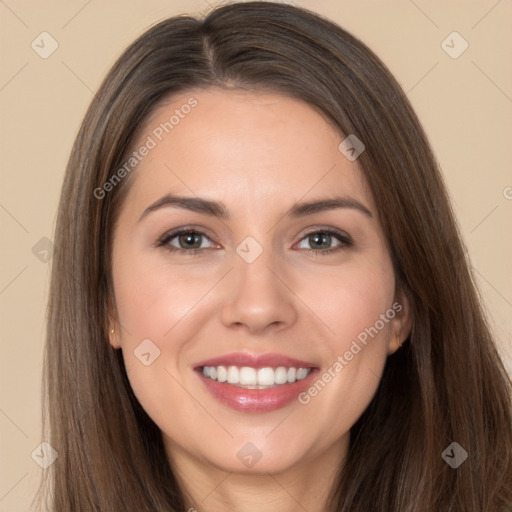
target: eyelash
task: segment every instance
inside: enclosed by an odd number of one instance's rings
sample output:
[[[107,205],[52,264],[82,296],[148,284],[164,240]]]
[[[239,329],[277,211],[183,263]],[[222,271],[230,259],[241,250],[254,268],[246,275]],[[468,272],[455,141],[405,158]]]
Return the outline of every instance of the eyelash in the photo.
[[[301,241],[314,234],[322,234],[336,237],[341,243],[334,248],[325,250],[319,249],[302,249],[316,256],[323,255],[329,255],[346,249],[353,245],[353,244],[349,237],[341,231],[333,228],[319,228],[305,234],[300,241]],[[195,255],[205,250],[204,248],[194,249],[187,249],[177,248],[170,245],[169,242],[181,234],[194,234],[203,236],[209,239],[209,237],[203,232],[194,228],[184,227],[165,234],[157,241],[157,247],[162,247],[171,252],[179,252],[191,255]]]

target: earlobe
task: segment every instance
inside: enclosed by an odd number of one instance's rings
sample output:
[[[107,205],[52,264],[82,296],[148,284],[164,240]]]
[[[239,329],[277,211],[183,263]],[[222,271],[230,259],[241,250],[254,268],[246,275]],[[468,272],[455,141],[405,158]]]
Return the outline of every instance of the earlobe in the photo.
[[[111,346],[115,349],[119,349],[120,348],[120,344],[118,338],[118,334],[115,328],[111,327],[109,329],[109,342]]]
[[[121,348],[120,328],[118,328],[118,323],[115,319],[117,318],[117,312],[114,301],[111,295],[109,295],[107,300],[108,306],[107,326],[108,330],[107,333],[109,340],[109,344],[115,349]]]
[[[402,345],[411,333],[413,320],[410,302],[404,291],[401,288],[397,290],[392,308],[395,312],[395,315],[391,321],[388,345],[388,355],[395,353]]]

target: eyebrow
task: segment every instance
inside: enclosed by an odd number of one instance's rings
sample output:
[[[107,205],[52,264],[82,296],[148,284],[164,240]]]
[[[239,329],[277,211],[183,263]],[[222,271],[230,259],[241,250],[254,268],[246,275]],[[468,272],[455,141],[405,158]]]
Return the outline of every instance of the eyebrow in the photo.
[[[230,216],[227,209],[223,203],[198,197],[190,197],[178,196],[171,194],[167,194],[146,208],[138,220],[139,222],[150,213],[157,210],[170,207],[183,209],[227,220],[231,217]],[[373,217],[372,212],[365,206],[354,198],[346,196],[340,197],[328,198],[295,204],[284,214],[293,218],[298,218],[329,210],[344,208],[353,209],[360,212],[369,217]]]

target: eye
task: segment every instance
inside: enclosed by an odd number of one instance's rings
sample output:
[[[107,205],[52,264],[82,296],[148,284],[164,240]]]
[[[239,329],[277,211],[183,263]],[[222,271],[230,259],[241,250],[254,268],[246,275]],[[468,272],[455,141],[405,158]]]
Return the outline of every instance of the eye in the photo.
[[[195,229],[184,227],[165,234],[157,243],[157,247],[163,247],[171,252],[178,251],[190,254],[195,254],[200,252],[204,249],[208,247],[203,244],[204,240],[210,240],[204,233]],[[176,242],[173,242],[176,238]]]
[[[311,249],[300,247],[307,251],[316,254],[328,255],[345,249],[351,246],[352,242],[346,234],[338,230],[331,228],[327,229],[320,229],[315,231],[311,231],[302,238],[300,244],[304,241],[310,244]],[[336,240],[338,240],[338,244],[333,247],[331,244]]]

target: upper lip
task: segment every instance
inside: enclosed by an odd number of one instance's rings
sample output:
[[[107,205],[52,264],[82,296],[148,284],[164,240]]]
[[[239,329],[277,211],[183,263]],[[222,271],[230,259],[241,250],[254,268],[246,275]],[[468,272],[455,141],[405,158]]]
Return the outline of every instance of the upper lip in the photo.
[[[197,369],[206,366],[235,366],[242,367],[244,366],[257,368],[270,367],[276,368],[281,366],[285,367],[308,368],[315,368],[316,364],[284,355],[275,353],[254,354],[243,352],[231,353],[206,360],[200,362],[193,366]]]

